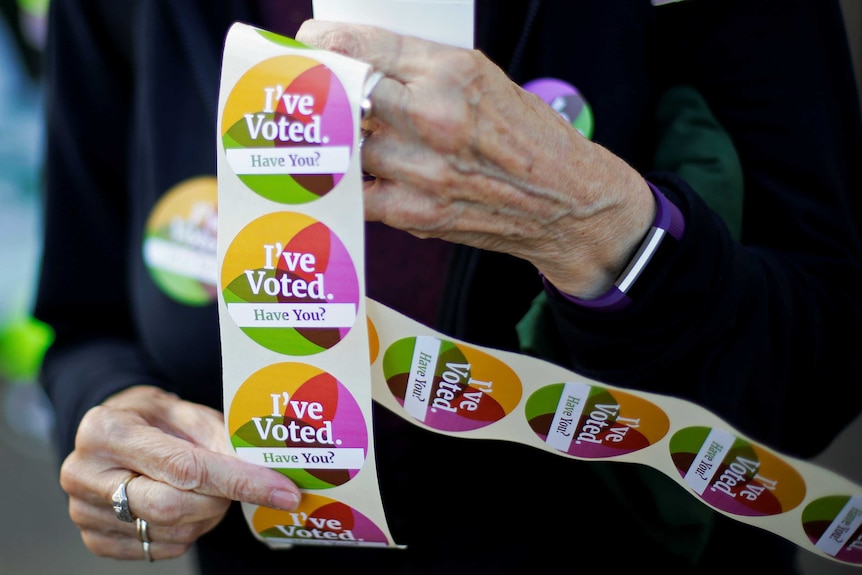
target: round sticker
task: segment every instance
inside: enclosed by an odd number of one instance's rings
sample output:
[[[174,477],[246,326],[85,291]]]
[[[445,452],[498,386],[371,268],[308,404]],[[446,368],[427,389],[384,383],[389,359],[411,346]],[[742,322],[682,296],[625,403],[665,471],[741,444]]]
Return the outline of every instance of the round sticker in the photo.
[[[243,383],[234,396],[229,407],[228,425],[231,442],[240,459],[278,470],[304,489],[325,489],[344,484],[356,475],[364,464],[368,447],[368,432],[361,409],[348,389],[331,375],[315,367],[299,363],[280,363],[268,366],[256,372]]]
[[[780,514],[795,508],[803,501],[806,491],[805,482],[799,472],[777,456],[760,447],[721,429],[696,426],[680,430],[671,437],[669,448],[673,463],[688,486],[707,503],[730,514],[745,516],[770,516]]]
[[[143,245],[143,258],[153,280],[166,295],[183,304],[193,306],[201,306],[214,302],[217,292],[217,180],[210,176],[202,176],[182,182],[171,189],[161,198],[151,213],[146,224]]]
[[[227,162],[240,180],[253,191],[265,198],[284,204],[303,204],[324,196],[336,186],[348,169],[353,151],[353,115],[345,89],[332,70],[313,59],[299,54],[271,58],[255,65],[241,77],[226,98],[221,121],[221,136]]]
[[[359,301],[359,284],[353,263],[344,245],[326,225],[306,215],[290,212],[274,212],[255,219],[239,232],[227,249],[221,271],[223,295],[229,315],[246,335],[267,349],[289,355],[311,355],[331,348],[343,339],[355,323]]]
[[[258,535],[272,545],[284,544],[323,545],[362,545],[367,547],[388,546],[388,539],[380,528],[364,515],[344,503],[316,494],[304,493],[297,509],[291,512],[262,507],[257,508],[252,518],[252,527]]]
[[[663,438],[669,430],[670,422],[665,412],[647,400],[619,391],[577,382],[565,382],[546,386],[536,391],[529,397],[525,406],[525,415],[531,428],[547,445],[572,456],[594,459],[613,457],[637,451],[654,444]]]
[[[862,564],[862,496],[840,496],[836,495],[815,500],[808,504],[803,511],[802,516],[803,529],[811,542],[822,552],[840,561],[857,565]]]
[[[380,349],[380,343],[376,328],[370,318],[367,318],[368,336],[370,359],[370,364],[373,364],[377,359]]]
[[[555,110],[565,118],[587,139],[592,139],[594,128],[594,116],[590,106],[582,94],[571,84],[555,78],[540,78],[524,84],[522,88],[539,96]]]
[[[404,338],[392,344],[386,351],[383,358],[383,371],[390,390],[409,415],[432,428],[447,431],[466,431],[484,427],[501,419],[513,411],[520,400],[523,386],[514,371],[498,359],[474,348],[428,336]]]

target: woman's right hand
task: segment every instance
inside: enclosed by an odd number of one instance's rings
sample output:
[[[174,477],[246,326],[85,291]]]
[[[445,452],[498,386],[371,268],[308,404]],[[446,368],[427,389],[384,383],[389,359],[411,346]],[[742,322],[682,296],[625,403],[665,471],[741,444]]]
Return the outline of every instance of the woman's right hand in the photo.
[[[606,292],[631,260],[655,219],[656,203],[647,183],[635,169],[609,150],[583,137],[562,115],[537,96],[521,88],[482,52],[441,44],[365,25],[307,20],[296,34],[296,40],[320,49],[333,51],[366,63],[383,75],[368,97],[372,104],[363,123],[362,168],[376,178],[363,184],[365,219],[378,221],[421,238],[434,238],[515,256],[530,262],[560,291],[588,300]]]
[[[295,510],[301,496],[296,484],[276,471],[240,460],[227,444],[223,415],[215,409],[185,401],[154,386],[134,386],[116,394],[86,413],[78,429],[75,448],[61,466],[60,485],[68,495],[70,516],[81,532],[85,546],[96,555],[121,559],[142,559],[146,556],[134,524],[119,520],[112,507],[112,495],[121,483],[133,474],[140,474],[127,484],[129,506],[133,516],[146,520],[151,559],[168,559],[183,555],[198,538],[212,529],[222,520],[232,500],[284,510]]]

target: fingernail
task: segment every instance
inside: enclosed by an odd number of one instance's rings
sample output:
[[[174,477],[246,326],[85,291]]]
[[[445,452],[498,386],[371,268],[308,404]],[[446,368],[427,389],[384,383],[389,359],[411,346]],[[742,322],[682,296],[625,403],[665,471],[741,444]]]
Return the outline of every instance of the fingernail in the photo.
[[[270,501],[273,507],[278,509],[291,511],[296,509],[299,503],[299,496],[291,491],[274,491],[271,496]]]

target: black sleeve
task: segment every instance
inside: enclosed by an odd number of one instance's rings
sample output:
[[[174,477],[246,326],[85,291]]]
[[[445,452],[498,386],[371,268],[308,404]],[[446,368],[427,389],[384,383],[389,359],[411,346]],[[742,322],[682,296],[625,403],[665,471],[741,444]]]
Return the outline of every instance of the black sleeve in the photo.
[[[553,312],[574,369],[601,381],[683,397],[703,405],[746,434],[784,452],[804,456],[815,454],[858,414],[862,400],[859,328],[862,323],[862,257],[859,196],[862,191],[862,126],[855,83],[839,3],[831,0],[699,0],[661,8],[660,21],[663,49],[658,51],[669,83],[691,84],[703,95],[738,151],[745,186],[741,238],[738,242],[688,182],[670,173],[648,175],[683,212],[687,226],[680,243],[664,247],[638,281],[634,305],[613,314],[591,312],[551,297]]]
[[[126,180],[131,70],[131,19],[136,2],[54,0],[50,4],[46,75],[46,138],[43,254],[34,314],[55,329],[55,341],[46,353],[41,380],[56,412],[56,427],[61,457],[72,450],[76,428],[85,411],[111,394],[136,383],[159,383],[133,342],[133,330],[127,303],[127,269]]]

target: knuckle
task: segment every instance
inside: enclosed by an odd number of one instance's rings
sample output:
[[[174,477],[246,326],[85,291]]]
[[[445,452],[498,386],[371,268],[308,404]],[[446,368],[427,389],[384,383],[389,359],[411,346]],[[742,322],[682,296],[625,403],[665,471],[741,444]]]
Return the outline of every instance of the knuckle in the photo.
[[[159,499],[148,501],[148,513],[153,517],[157,517],[160,523],[171,525],[175,525],[182,521],[187,512],[183,505],[177,505],[175,498],[169,499]]]
[[[453,50],[446,51],[440,58],[441,70],[445,82],[465,90],[471,87],[482,86],[484,82],[484,64],[478,53],[474,51]]]
[[[70,498],[68,508],[69,516],[73,523],[80,526],[86,517],[86,515],[84,512],[84,505],[76,498]]]
[[[111,548],[102,544],[102,538],[88,530],[81,530],[81,538],[84,544],[90,552],[99,557],[112,557]]]
[[[97,446],[116,438],[124,436],[127,430],[126,419],[114,416],[118,409],[103,405],[98,405],[89,409],[84,415],[78,427],[75,439],[75,449],[86,449],[92,446]]]
[[[164,468],[168,476],[168,482],[178,489],[185,491],[193,491],[199,489],[205,482],[206,467],[203,463],[195,450],[177,450],[163,458]]]
[[[226,491],[225,495],[231,499],[238,500],[245,499],[247,495],[253,492],[253,482],[248,478],[241,475],[233,474],[226,479]]]
[[[106,419],[103,415],[109,409],[103,406],[96,406],[89,409],[82,418],[76,434],[76,447],[83,442],[88,442],[89,440],[98,438],[102,436],[103,421]]]
[[[64,460],[60,468],[59,481],[61,489],[66,493],[72,495],[79,493],[82,488],[82,482],[81,478],[82,474],[80,470],[79,459],[74,452]]]
[[[355,32],[340,28],[335,28],[324,31],[319,37],[316,43],[319,47],[342,54],[349,55],[355,53],[360,44],[359,38]]]
[[[205,533],[204,527],[200,522],[196,522],[178,526],[173,530],[172,535],[171,542],[180,545],[185,545],[187,546],[193,544],[199,537]]]
[[[166,560],[178,558],[187,553],[191,548],[191,544],[188,544],[171,542],[170,544],[157,544],[158,551],[155,557],[160,560]]]

